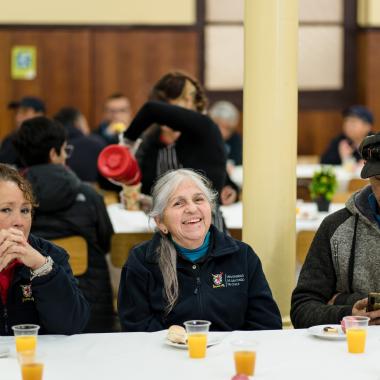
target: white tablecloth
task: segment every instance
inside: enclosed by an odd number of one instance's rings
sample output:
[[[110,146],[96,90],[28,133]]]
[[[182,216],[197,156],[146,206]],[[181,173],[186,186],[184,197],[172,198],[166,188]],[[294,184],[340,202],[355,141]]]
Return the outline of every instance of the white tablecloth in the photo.
[[[296,218],[296,228],[297,232],[303,230],[316,231],[321,223],[325,217],[331,213],[336,211],[344,207],[344,204],[339,203],[335,204],[331,204],[329,212],[318,212],[317,209],[316,204],[312,202],[303,202],[298,204],[299,212]],[[242,229],[243,213],[242,204],[243,203],[239,202],[229,206],[222,206],[221,209],[226,222],[227,227],[233,229]]]
[[[120,379],[141,380],[230,380],[234,373],[234,369],[230,342],[238,337],[255,340],[258,344],[255,379],[282,380],[315,380],[378,380],[380,376],[380,327],[370,327],[367,341],[366,354],[347,354],[346,341],[336,341],[320,339],[310,335],[306,330],[294,330],[228,333],[220,344],[208,349],[206,359],[189,359],[185,350],[164,345],[165,332],[145,333],[89,334],[69,336],[39,336],[38,349],[44,358],[45,367],[44,380],[116,380]],[[7,337],[0,340],[9,342],[12,357],[0,359],[0,379],[5,380],[20,380],[20,370],[15,356],[13,338]]]
[[[114,228],[115,233],[120,233],[125,232],[129,233],[134,232],[146,232],[154,230],[155,224],[153,220],[148,218],[142,211],[128,211],[123,208],[121,204],[108,205],[107,210]],[[296,231],[305,230],[316,231],[324,218],[330,213],[338,210],[344,207],[344,204],[339,203],[330,205],[330,209],[329,213],[325,212],[317,212],[316,205],[315,203],[301,202],[303,203],[298,204],[299,210],[296,220]],[[231,229],[242,229],[243,217],[242,203],[238,202],[228,206],[222,206],[221,208],[227,227]]]
[[[149,219],[145,213],[141,211],[129,211],[125,209],[121,204],[112,204],[107,207],[107,211],[111,220],[115,233],[125,233],[145,232],[154,231],[155,223],[153,219]]]
[[[348,182],[354,178],[360,178],[360,172],[361,168],[359,167],[354,170],[348,170],[342,166],[333,166],[334,171],[336,175],[338,183],[338,191],[342,192],[347,191]],[[314,172],[321,169],[321,164],[297,164],[296,169],[296,178],[301,179],[312,178]],[[243,179],[243,166],[236,166],[230,176],[233,181],[240,187],[242,187]]]

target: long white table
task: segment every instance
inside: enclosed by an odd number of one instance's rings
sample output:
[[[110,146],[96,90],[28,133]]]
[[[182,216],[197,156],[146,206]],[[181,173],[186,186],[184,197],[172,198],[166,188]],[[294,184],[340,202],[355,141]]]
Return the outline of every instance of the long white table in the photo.
[[[114,228],[115,233],[130,232],[144,232],[153,231],[155,226],[154,221],[150,219],[141,211],[128,211],[123,208],[121,204],[114,204],[107,207],[108,213]],[[338,210],[344,207],[344,204],[339,203],[335,204],[331,204],[329,213],[325,212],[317,212],[316,204],[314,203],[303,202],[299,204],[299,212],[296,219],[296,231],[305,230],[316,231],[324,218],[330,213]],[[231,229],[241,229],[243,222],[243,210],[242,203],[238,202],[229,206],[222,206],[221,209],[226,222],[227,227]]]
[[[253,339],[258,343],[255,379],[270,380],[304,379],[313,380],[335,380],[340,379],[351,380],[378,380],[380,376],[380,327],[369,327],[366,354],[347,354],[346,340],[336,341],[320,339],[310,335],[306,330],[294,330],[227,333],[220,344],[208,349],[206,359],[189,359],[185,350],[168,346],[164,343],[166,332],[144,333],[90,334],[68,336],[40,336],[38,342],[38,350],[44,358],[45,367],[44,380],[115,380],[120,379],[137,380],[230,380],[234,373],[234,369],[230,342],[236,338]],[[11,348],[11,357],[0,359],[0,379],[5,380],[19,380],[21,376],[14,349],[13,337],[0,337],[0,342],[7,342]]]
[[[332,167],[336,175],[338,183],[338,191],[342,192],[347,191],[348,184],[350,180],[356,178],[360,178],[361,167],[351,168],[346,168],[342,166],[337,165]],[[305,179],[312,178],[313,174],[317,171],[321,169],[321,164],[297,164],[296,169],[296,175],[297,179]],[[231,179],[240,187],[242,187],[243,181],[243,166],[236,166],[230,175]]]

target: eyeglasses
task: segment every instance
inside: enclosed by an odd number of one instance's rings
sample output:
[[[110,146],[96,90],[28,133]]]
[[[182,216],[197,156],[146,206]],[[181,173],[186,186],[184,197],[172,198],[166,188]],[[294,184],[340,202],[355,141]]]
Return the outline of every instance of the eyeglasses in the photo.
[[[70,158],[72,155],[74,150],[74,146],[70,144],[67,144],[64,149],[65,149],[66,157],[66,158]]]
[[[380,160],[380,146],[370,146],[364,148],[361,153],[364,160],[368,161],[371,160]]]

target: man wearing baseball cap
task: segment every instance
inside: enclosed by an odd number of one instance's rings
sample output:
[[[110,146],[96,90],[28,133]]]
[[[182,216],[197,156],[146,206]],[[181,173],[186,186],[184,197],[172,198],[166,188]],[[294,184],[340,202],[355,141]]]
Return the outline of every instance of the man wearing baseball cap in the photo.
[[[16,130],[20,127],[23,122],[34,117],[41,116],[45,115],[46,109],[44,102],[40,98],[31,96],[27,96],[22,98],[18,101],[13,101],[8,104],[8,109],[15,109],[15,118]],[[13,131],[5,137],[1,145],[0,150],[0,162],[5,163],[19,167],[21,164],[16,151],[13,145],[13,141],[16,131]]]
[[[369,316],[371,324],[380,324],[380,310],[366,312],[368,292],[380,292],[380,133],[364,138],[359,147],[359,151],[365,163],[361,173],[361,178],[369,178],[369,184],[351,196],[346,203],[346,207],[326,217],[319,228],[313,241],[299,277],[298,284],[292,295],[291,316],[293,324],[296,328],[304,328],[315,325],[326,324],[339,324],[343,317],[349,315]]]
[[[354,105],[342,111],[343,120],[342,133],[333,139],[321,158],[321,163],[324,164],[339,165],[359,162],[362,159],[359,151],[359,146],[363,139],[370,134],[372,134],[372,127],[374,123],[374,118],[372,112],[367,108],[361,105]]]

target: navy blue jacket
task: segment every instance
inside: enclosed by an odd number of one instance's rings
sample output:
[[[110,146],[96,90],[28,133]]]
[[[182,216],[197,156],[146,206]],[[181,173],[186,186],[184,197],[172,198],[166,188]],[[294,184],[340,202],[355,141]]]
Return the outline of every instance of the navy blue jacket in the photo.
[[[78,287],[68,262],[68,254],[61,248],[45,240],[29,235],[29,244],[44,256],[49,256],[54,260],[53,270],[47,275],[30,280],[30,269],[24,265],[16,266],[14,277],[8,292],[6,306],[0,301],[0,335],[14,335],[10,326],[28,323],[37,324],[41,327],[39,333],[46,334],[73,334],[80,333],[85,327],[89,317],[89,306]]]
[[[262,269],[261,263],[258,257],[248,245],[232,238],[218,231],[212,226],[209,252],[195,264],[178,254],[177,261],[177,273],[179,285],[179,297],[172,311],[166,316],[165,311],[166,302],[163,296],[163,278],[157,262],[156,250],[161,238],[157,232],[150,241],[142,243],[133,249],[122,271],[121,280],[119,290],[118,307],[121,326],[124,331],[145,331],[149,332],[165,329],[174,324],[182,324],[185,320],[198,319],[208,320],[212,322],[211,329],[216,331],[281,329],[282,325],[279,310],[274,300]]]

